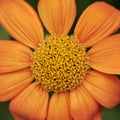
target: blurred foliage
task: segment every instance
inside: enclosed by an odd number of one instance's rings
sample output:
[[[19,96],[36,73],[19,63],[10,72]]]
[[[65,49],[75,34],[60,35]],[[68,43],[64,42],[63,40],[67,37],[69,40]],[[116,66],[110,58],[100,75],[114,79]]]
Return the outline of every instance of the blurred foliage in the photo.
[[[114,109],[110,109],[102,108],[102,116],[103,120],[120,120],[120,105],[116,106]],[[74,27],[79,17],[86,8],[91,4],[96,1],[101,1],[99,0],[76,0],[77,10],[77,15],[74,23],[72,28],[70,32],[71,35],[72,31],[73,33]],[[10,113],[8,107],[9,109],[9,102],[3,102],[5,103],[0,103],[0,120],[13,120],[13,118]],[[0,26],[0,39],[4,40],[7,39],[11,39],[11,38],[7,32],[6,32],[2,26]],[[120,9],[120,0],[102,0],[112,5],[118,9]],[[30,4],[31,4],[36,11],[37,11],[37,6],[38,0],[25,0]],[[47,31],[45,28],[45,33],[46,35]],[[118,32],[120,33],[120,29]],[[118,76],[119,77],[120,79],[120,76]]]
[[[9,106],[9,102],[3,102],[5,103],[0,103],[0,120],[14,120],[10,113],[8,108]]]
[[[113,109],[109,110],[111,109],[102,108],[102,112],[103,120],[120,120],[120,105],[117,106]]]
[[[11,38],[8,34],[1,25],[0,28],[0,40],[4,40],[8,39],[9,40]]]

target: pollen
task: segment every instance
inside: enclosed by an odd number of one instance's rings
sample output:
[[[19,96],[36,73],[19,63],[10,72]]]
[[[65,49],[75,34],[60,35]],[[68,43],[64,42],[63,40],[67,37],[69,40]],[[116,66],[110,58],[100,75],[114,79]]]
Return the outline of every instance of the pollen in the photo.
[[[88,60],[88,59],[85,48],[84,48],[82,44],[80,44],[78,39],[76,37],[72,36],[61,36],[49,35],[51,36],[47,36],[45,39],[33,53],[32,58],[32,63],[31,68],[33,72],[34,78],[35,76],[35,81],[39,83],[42,87],[44,89],[50,92],[59,92],[70,91],[75,88],[82,83],[87,72],[90,68],[87,64]]]

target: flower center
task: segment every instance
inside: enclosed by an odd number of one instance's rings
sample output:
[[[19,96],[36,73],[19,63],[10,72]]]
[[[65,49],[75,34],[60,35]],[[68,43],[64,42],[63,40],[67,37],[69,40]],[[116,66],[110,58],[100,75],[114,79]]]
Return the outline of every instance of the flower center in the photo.
[[[32,62],[33,60],[31,67],[33,71],[34,76],[36,81],[41,84],[42,87],[50,92],[52,91],[55,92],[60,92],[69,91],[81,84],[84,79],[85,76],[87,71],[89,70],[89,66],[87,64],[88,58],[85,50],[81,43],[80,45],[78,38],[77,40],[74,36],[55,36],[49,35],[51,36],[47,36],[45,40],[40,45],[38,49],[34,52],[33,51]]]

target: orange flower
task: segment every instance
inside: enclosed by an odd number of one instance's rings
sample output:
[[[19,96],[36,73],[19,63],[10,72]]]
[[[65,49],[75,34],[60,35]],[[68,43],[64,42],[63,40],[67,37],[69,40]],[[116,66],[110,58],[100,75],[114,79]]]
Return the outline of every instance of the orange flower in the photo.
[[[0,40],[0,102],[11,100],[10,106],[10,110],[15,120],[86,120],[101,119],[99,110],[101,105],[108,108],[111,108],[118,104],[120,100],[120,81],[113,74],[120,74],[120,34],[112,35],[119,28],[120,22],[120,16],[118,10],[104,2],[95,2],[86,9],[77,22],[73,35],[68,35],[68,34],[76,16],[76,9],[75,0],[40,0],[38,4],[38,10],[42,21],[47,30],[49,31],[50,35],[44,37],[42,25],[37,14],[29,4],[23,0],[20,1],[16,0],[0,0],[0,19],[1,23],[8,33],[16,39],[16,41],[4,40]]]
[[[94,118],[90,120],[102,120],[101,111],[99,111],[92,117]]]

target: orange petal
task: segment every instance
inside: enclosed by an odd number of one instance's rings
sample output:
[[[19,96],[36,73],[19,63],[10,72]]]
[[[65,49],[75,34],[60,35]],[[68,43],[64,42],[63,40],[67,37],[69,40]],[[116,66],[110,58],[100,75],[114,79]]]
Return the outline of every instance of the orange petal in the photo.
[[[90,49],[90,51],[88,51],[88,55],[90,60],[88,64],[93,68],[98,70],[99,71],[112,74],[120,74],[120,34],[118,34],[113,36],[112,36],[99,42]]]
[[[29,82],[32,82],[33,78],[32,73],[30,69],[26,69],[24,70],[23,70],[11,73],[4,74],[0,74],[0,101],[6,101],[11,99],[17,95],[19,93],[27,86],[31,83]]]
[[[101,111],[98,111],[93,117],[91,120],[102,120],[102,118]]]
[[[69,106],[69,102],[68,93],[54,93],[50,100],[48,112],[48,115],[47,120],[70,120],[73,118],[70,117]]]
[[[108,108],[111,108],[115,106],[119,103],[120,99],[120,82],[115,76],[111,75],[104,74],[96,71],[90,71],[86,76],[85,80],[84,80],[83,84],[85,87],[90,93],[97,102],[104,106]]]
[[[19,118],[17,116],[14,116],[14,120],[26,120],[26,119],[23,119],[23,118]],[[29,120],[27,119],[27,120]]]
[[[119,10],[116,9],[110,5],[104,2],[95,2],[87,8],[79,19],[77,24],[75,28],[74,34],[77,36],[81,43],[85,44],[86,47],[90,47],[96,43],[97,42],[108,36],[113,33],[119,28],[120,22],[120,17]]]
[[[68,1],[64,0],[40,0],[39,5],[38,3],[38,7],[39,13],[43,23],[47,29],[51,34],[57,34],[61,35],[62,34],[66,35],[69,31],[74,21],[76,14],[76,9],[75,0],[66,0]]]
[[[14,38],[28,46],[32,48],[33,48],[37,47],[38,43],[43,39],[43,30],[39,19],[36,13],[32,7],[23,0],[0,0],[0,19],[1,23],[5,28]]]
[[[72,116],[74,119],[75,120],[88,120],[93,117],[93,116],[99,108],[99,106],[95,100],[94,100],[83,86],[81,86],[75,89],[71,92],[70,93],[70,108]]]
[[[22,44],[18,43],[19,42],[4,40],[0,40],[0,73],[5,73],[19,70],[24,69],[30,66],[31,64],[31,54],[32,54],[31,50]]]
[[[15,118],[17,120],[45,120],[47,114],[48,100],[48,92],[47,92],[44,90],[38,85],[34,83],[32,84],[26,88],[23,92],[12,100],[10,104],[10,110],[12,114]]]

